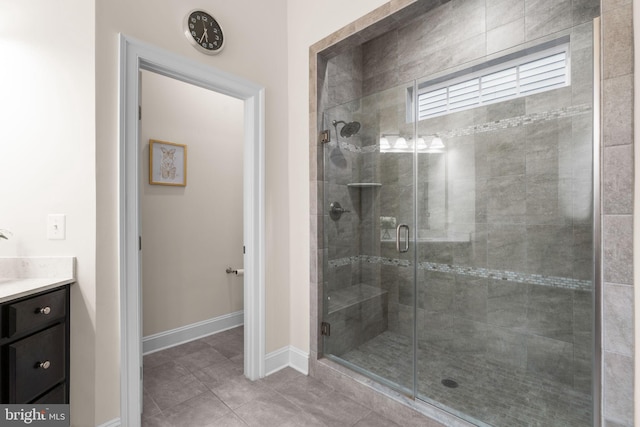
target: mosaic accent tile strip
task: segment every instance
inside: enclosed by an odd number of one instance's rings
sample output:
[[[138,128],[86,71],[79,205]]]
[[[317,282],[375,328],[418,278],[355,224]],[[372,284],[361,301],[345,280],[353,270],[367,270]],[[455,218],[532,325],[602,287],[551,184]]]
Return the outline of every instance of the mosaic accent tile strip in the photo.
[[[533,284],[543,286],[573,290],[592,291],[593,285],[591,281],[562,277],[541,275],[474,267],[460,266],[456,265],[426,262],[421,262],[417,265],[419,269],[447,273],[497,280],[502,280],[526,284]],[[352,265],[361,262],[384,265],[408,267],[413,265],[412,261],[365,255],[347,257],[329,261],[329,268],[335,268],[348,265]]]
[[[441,132],[437,132],[439,136],[446,137],[465,136],[480,133],[489,132],[516,127],[528,125],[557,119],[566,118],[589,113],[592,109],[591,104],[582,104],[571,106],[545,112],[531,114],[513,117],[477,125],[469,126],[464,128]]]
[[[352,265],[357,263],[364,262],[372,264],[378,264],[385,265],[409,267],[414,264],[409,260],[404,260],[367,255],[360,255],[358,256],[345,257],[327,261],[329,268],[336,268],[348,265]]]
[[[347,257],[329,261],[329,268],[335,268],[344,266],[348,265],[352,265],[361,262],[366,262],[372,264],[376,264],[394,266],[399,266],[408,267],[412,265],[412,262],[408,260],[404,260],[375,256],[363,255],[355,256]]]
[[[490,132],[538,123],[553,120],[561,119],[589,113],[593,110],[591,104],[581,104],[579,105],[571,106],[540,113],[535,113],[498,120],[477,125],[468,126],[460,129],[448,130],[434,132],[440,136],[446,138],[465,136],[481,133]],[[339,148],[346,151],[356,153],[374,153],[380,151],[380,146],[377,144],[362,147],[342,141],[331,141],[327,144],[333,148]]]
[[[482,268],[468,267],[427,262],[420,262],[417,268],[434,271],[457,274],[475,277],[509,281],[519,283],[527,283],[557,288],[576,290],[591,291],[593,286],[591,281],[569,278],[553,276],[548,276],[490,269]]]
[[[339,148],[345,151],[356,153],[374,153],[380,150],[379,144],[370,145],[368,146],[362,147],[342,141],[338,142],[333,140],[326,144],[333,148]]]

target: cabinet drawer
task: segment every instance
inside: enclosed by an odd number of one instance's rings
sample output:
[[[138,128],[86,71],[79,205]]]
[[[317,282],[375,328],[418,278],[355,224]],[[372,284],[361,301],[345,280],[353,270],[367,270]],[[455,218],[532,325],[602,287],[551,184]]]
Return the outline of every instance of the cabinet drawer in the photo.
[[[17,334],[37,328],[46,324],[58,318],[63,318],[66,314],[66,289],[61,289],[56,291],[4,306],[6,323],[3,331],[4,337],[11,337]]]
[[[59,324],[43,331],[9,345],[9,375],[11,379],[10,396],[10,403],[27,403],[65,379],[66,374],[65,363],[65,324]]]
[[[67,404],[66,395],[66,384],[63,383],[53,389],[33,402],[33,404]]]

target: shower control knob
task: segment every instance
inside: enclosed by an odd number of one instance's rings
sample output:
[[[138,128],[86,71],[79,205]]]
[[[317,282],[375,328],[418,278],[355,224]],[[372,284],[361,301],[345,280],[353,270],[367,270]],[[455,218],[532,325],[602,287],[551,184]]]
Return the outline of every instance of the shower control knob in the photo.
[[[335,221],[339,220],[344,213],[349,213],[350,211],[342,207],[339,202],[332,202],[330,205],[330,209],[329,213],[331,218]]]

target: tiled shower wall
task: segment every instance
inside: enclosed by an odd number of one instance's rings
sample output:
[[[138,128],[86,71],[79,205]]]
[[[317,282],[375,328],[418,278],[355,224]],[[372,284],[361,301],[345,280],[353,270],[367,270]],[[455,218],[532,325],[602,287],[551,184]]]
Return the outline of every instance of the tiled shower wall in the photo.
[[[343,56],[331,62],[331,48],[326,56],[317,57],[313,54],[342,40],[355,45],[360,43],[349,39],[356,25],[312,48],[312,65],[318,60],[317,79],[326,87],[318,86],[318,104],[312,94],[312,120],[317,106],[324,112],[324,107],[343,103],[431,72],[428,67],[444,68],[454,64],[450,61],[470,60],[479,52],[487,55],[540,36],[550,29],[566,28],[589,20],[597,12],[598,2],[516,0],[512,1],[453,1],[431,12],[438,25],[426,26],[414,25],[394,30],[395,35],[405,34],[406,40],[373,38],[361,51],[353,50],[350,59]],[[603,37],[603,167],[604,319],[604,344],[603,373],[604,417],[614,425],[632,425],[633,408],[632,271],[632,138],[632,58],[631,1],[610,0],[602,3]],[[324,244],[312,247],[312,261],[316,274],[312,273],[312,351],[320,350],[317,332],[322,303],[322,248],[328,248]],[[317,144],[317,129],[312,125],[312,181],[312,197],[323,194],[322,171],[317,162],[322,158],[322,147]],[[582,249],[574,247],[573,254],[560,253],[560,257],[572,256],[568,264],[561,262],[547,266],[552,270],[572,266],[569,276],[580,279],[588,264]],[[369,275],[359,266],[349,265],[349,274],[358,281],[369,276],[399,278],[395,273],[384,272],[389,266],[375,266]],[[322,197],[317,198],[318,211],[312,213],[312,233],[318,232],[318,242],[323,242],[322,212]],[[498,286],[522,286],[508,282],[487,279],[487,283],[479,288],[491,301],[490,292]],[[326,83],[339,73],[349,73],[351,81],[348,85],[335,88]],[[554,289],[559,305],[563,299],[581,302],[580,291],[564,290],[559,293]],[[420,60],[411,49],[412,44],[430,48],[429,61]],[[361,237],[353,235],[349,257],[362,253]],[[404,290],[390,290],[390,300],[400,301],[412,296]],[[575,128],[580,116],[558,121],[557,126]],[[363,132],[360,141],[349,141],[357,147],[375,143]],[[351,172],[362,173],[355,154],[349,161]],[[384,10],[365,18],[368,22],[384,21]],[[559,234],[574,239],[581,234],[575,227]],[[452,280],[451,274],[425,270],[424,274],[439,276],[445,280]],[[400,314],[392,314],[390,307],[390,327],[399,326]],[[426,34],[437,43],[417,43]],[[458,29],[452,38],[446,38],[446,29]],[[440,258],[455,253],[453,249],[437,253]],[[521,228],[516,237],[526,237],[526,228]],[[484,313],[481,308],[479,316],[491,316],[491,309]],[[532,285],[527,285],[527,295],[532,295]],[[458,27],[463,20],[466,24],[463,31]],[[372,67],[373,63],[383,63],[382,67]],[[471,19],[460,19],[468,12]],[[312,87],[317,82],[312,72]],[[453,42],[448,46],[443,46],[446,40]],[[354,119],[344,115],[343,120]]]
[[[602,82],[603,97],[602,101],[603,117],[602,128],[603,142],[602,167],[603,223],[603,378],[604,416],[610,426],[632,426],[634,397],[633,386],[634,361],[633,294],[633,183],[634,170],[633,159],[633,39],[632,0],[602,0],[603,59]]]

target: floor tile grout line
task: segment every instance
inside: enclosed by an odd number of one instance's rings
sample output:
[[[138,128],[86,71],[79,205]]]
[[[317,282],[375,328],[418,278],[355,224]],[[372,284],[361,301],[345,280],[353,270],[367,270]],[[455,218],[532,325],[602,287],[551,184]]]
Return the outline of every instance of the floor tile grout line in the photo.
[[[182,364],[176,360],[172,360],[152,368],[154,369],[173,362],[187,370],[192,377],[207,391],[198,394],[182,402],[177,403],[163,410],[153,398],[151,394],[147,393],[154,403],[157,406],[163,420],[167,422],[168,418],[166,411],[204,394],[208,392],[212,394],[236,416],[239,416],[222,398],[215,393],[215,391],[198,379],[190,368]],[[183,357],[202,351],[202,349],[199,349],[182,356]],[[229,357],[222,355],[227,361],[233,363]],[[217,351],[214,347],[205,342],[209,347]],[[198,339],[190,342],[200,341]],[[149,416],[156,416],[155,412],[154,414]],[[241,418],[243,422],[247,423]],[[229,337],[231,340],[233,337]],[[207,366],[213,366],[214,364]],[[225,417],[223,416],[219,418]],[[143,388],[144,390],[144,383]]]
[[[366,411],[357,419],[343,425],[353,427],[370,417],[375,411],[343,394],[332,386],[316,379],[298,373],[286,372],[279,377],[273,376],[270,381],[262,380],[255,383],[271,395],[281,398],[297,411],[296,417],[312,420],[321,424],[326,425],[323,414],[315,414],[306,410],[301,406],[287,397],[286,392],[292,386],[295,381],[309,381],[308,388],[304,389],[309,393],[308,398],[314,400],[317,393],[313,393],[313,387],[317,386],[326,391],[325,396],[337,392],[356,404],[360,405]],[[194,385],[197,384],[202,387],[203,391],[187,399],[183,402],[177,403],[167,408],[161,409],[153,397],[143,385],[143,390],[158,409],[151,417],[150,422],[157,420],[163,425],[169,426],[174,424],[170,422],[169,411],[192,400],[209,393],[221,402],[226,409],[225,413],[215,420],[211,420],[211,425],[215,425],[217,421],[227,417],[234,417],[245,426],[251,426],[250,421],[239,415],[238,410],[248,404],[259,401],[261,397],[256,397],[234,409],[216,393],[217,384],[223,384],[231,378],[224,377],[218,381],[211,377],[212,381],[208,382],[204,376],[196,376],[197,370],[206,368],[198,368],[194,365],[186,365],[174,358],[164,363],[170,368],[169,362],[173,362],[187,373],[193,377]],[[211,367],[221,363],[237,363],[231,359],[238,355],[226,356],[222,354],[225,358],[206,367]],[[192,347],[187,347],[195,350],[180,356],[185,356],[204,350],[196,345]],[[180,414],[184,411],[188,410],[189,406],[178,408],[172,416]],[[217,351],[215,346],[205,343],[209,347]],[[239,334],[235,339],[241,339]],[[235,337],[226,337],[230,340]],[[173,350],[174,354],[178,350]],[[380,417],[385,418],[382,414]]]

